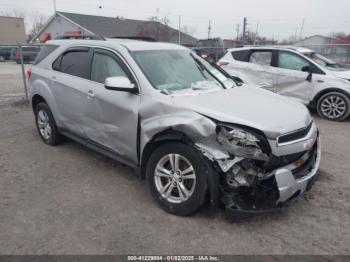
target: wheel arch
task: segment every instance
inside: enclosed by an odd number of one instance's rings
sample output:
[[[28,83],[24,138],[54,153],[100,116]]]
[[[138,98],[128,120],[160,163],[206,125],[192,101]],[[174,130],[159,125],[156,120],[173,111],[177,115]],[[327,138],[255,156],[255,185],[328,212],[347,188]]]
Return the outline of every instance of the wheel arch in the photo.
[[[39,103],[43,102],[47,104],[47,102],[41,95],[37,94],[36,94],[32,97],[31,102],[31,103],[33,111],[34,111],[36,107]]]
[[[331,92],[337,92],[341,93],[345,95],[350,99],[350,92],[348,92],[340,88],[327,88],[317,93],[317,94],[313,99],[310,104],[310,107],[314,109],[316,109],[318,100],[324,95]]]
[[[188,137],[187,135],[180,131],[177,131],[172,129],[168,129],[163,131],[162,131],[153,136],[153,137],[145,146],[142,152],[141,157],[140,165],[141,171],[141,177],[143,178],[145,177],[145,173],[146,167],[148,160],[153,152],[161,145],[167,142],[178,142],[186,144],[190,146],[195,144]]]
[[[146,145],[141,155],[140,172],[142,180],[146,175],[146,166],[149,159],[151,155],[157,148],[165,143],[170,142],[176,142],[183,143],[187,145],[195,147],[194,142],[183,132],[171,129],[168,129],[153,136],[153,137]],[[219,177],[220,175],[213,165],[201,154],[200,156],[203,158],[204,162],[207,167],[208,173],[207,175],[208,191],[211,208],[215,211],[219,205]]]

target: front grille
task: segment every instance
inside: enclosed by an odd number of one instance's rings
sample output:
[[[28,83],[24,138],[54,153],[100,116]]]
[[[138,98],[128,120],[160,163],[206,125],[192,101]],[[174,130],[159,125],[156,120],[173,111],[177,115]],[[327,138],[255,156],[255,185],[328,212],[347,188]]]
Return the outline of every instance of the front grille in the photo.
[[[306,152],[307,151],[303,151],[303,152],[293,154],[277,157],[275,156],[271,157],[269,161],[265,163],[264,168],[266,172],[270,172],[271,171],[279,168],[284,167],[296,161],[302,157]]]
[[[296,131],[280,136],[277,141],[279,145],[280,144],[286,143],[300,139],[306,136],[309,132],[312,127],[312,123],[313,125],[312,121],[306,128],[300,129]]]

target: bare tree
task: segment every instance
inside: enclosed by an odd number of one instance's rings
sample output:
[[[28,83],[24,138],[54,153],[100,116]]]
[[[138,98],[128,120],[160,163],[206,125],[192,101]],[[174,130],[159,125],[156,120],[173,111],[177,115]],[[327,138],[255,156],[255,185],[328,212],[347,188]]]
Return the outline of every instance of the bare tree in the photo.
[[[31,16],[31,27],[30,31],[28,35],[29,39],[33,38],[41,29],[45,24],[47,20],[47,17],[41,14],[37,14],[39,15]]]
[[[177,35],[176,31],[169,27],[170,23],[169,14],[164,16],[165,17],[160,17],[159,12],[159,10],[157,10],[157,14],[148,18],[149,22],[145,22],[140,26],[138,28],[138,36],[144,37],[148,37],[153,38],[159,41],[163,41],[167,42],[171,40],[173,37]]]
[[[185,25],[181,27],[181,31],[186,34],[192,36],[196,33],[196,28],[192,26],[189,26]]]

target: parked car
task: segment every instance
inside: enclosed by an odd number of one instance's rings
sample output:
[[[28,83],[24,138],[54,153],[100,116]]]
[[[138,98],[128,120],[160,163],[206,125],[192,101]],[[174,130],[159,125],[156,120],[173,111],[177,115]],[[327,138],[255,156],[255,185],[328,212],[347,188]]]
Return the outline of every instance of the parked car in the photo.
[[[10,60],[11,48],[12,47],[3,46],[2,48],[0,45],[0,62],[3,62],[7,60]]]
[[[216,62],[220,58],[226,53],[226,51],[224,47],[224,43],[222,39],[220,38],[214,38],[210,39],[198,40],[196,44],[193,49],[197,54],[198,55],[207,60],[210,62]]]
[[[24,63],[29,63],[33,62],[40,51],[40,46],[22,46],[22,50],[23,58]],[[21,62],[21,52],[19,48],[16,48],[15,55],[15,60],[17,64],[20,64]]]
[[[218,63],[224,70],[248,83],[253,83],[273,92],[292,98],[312,108],[317,110],[318,114],[325,119],[339,121],[345,120],[350,114],[350,70],[346,69],[332,61],[323,57],[309,49],[296,47],[243,47],[231,49],[228,52]]]
[[[59,143],[61,136],[65,136],[120,162],[139,170],[142,177],[146,178],[152,195],[161,207],[169,212],[180,215],[193,214],[208,198],[213,206],[225,205],[227,213],[249,214],[263,212],[284,207],[310,189],[317,176],[320,163],[320,144],[318,130],[305,106],[254,86],[236,84],[229,76],[188,49],[179,45],[126,40],[55,40],[44,46],[28,74],[30,97],[38,133],[45,144],[52,145]]]

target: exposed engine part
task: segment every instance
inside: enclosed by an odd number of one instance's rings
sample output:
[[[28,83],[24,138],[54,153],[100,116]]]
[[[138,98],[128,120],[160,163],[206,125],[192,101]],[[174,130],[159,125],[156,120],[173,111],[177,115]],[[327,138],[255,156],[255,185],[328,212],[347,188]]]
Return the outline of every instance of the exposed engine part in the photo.
[[[219,160],[217,162],[219,165],[222,171],[225,173],[230,169],[236,164],[244,159],[245,158],[238,157],[233,158],[235,159]]]
[[[226,181],[227,185],[231,188],[245,187],[249,187],[253,185],[255,180],[259,178],[259,173],[256,169],[252,160],[245,159],[236,163],[226,174]]]

